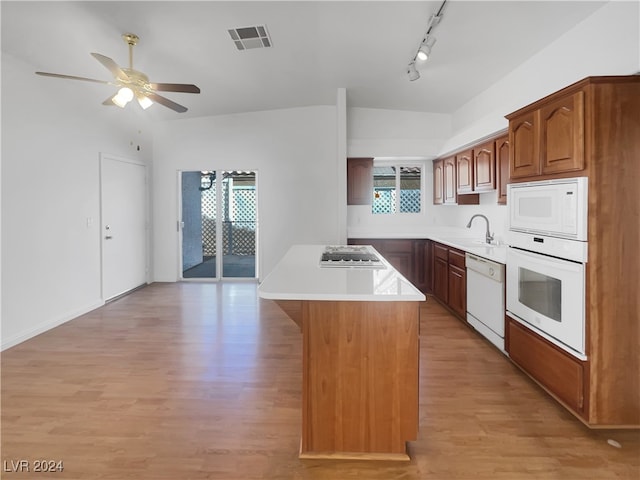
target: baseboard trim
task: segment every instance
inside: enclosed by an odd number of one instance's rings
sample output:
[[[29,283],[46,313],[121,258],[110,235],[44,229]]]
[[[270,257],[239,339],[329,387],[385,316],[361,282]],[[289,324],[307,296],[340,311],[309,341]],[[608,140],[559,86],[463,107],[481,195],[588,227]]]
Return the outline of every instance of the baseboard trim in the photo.
[[[0,347],[0,352],[19,344],[58,326],[76,318],[104,305],[104,301],[101,300],[74,311],[50,320],[41,323],[26,331],[2,340]]]

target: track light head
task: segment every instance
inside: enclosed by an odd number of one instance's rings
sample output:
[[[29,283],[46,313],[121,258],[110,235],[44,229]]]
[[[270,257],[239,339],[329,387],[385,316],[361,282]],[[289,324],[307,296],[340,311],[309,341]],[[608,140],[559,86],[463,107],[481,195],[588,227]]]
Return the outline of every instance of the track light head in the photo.
[[[416,59],[422,61],[426,61],[429,57],[431,53],[431,49],[436,42],[436,38],[432,36],[427,35],[423,40],[417,52]]]
[[[415,63],[416,62],[412,62],[408,65],[407,70],[407,74],[408,78],[410,81],[414,81],[420,78],[420,74],[416,68]]]

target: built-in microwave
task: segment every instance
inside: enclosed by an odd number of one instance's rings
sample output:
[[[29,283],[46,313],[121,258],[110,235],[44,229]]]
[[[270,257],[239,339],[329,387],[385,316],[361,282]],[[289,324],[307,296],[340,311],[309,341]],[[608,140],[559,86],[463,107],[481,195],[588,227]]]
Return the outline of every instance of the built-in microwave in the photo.
[[[587,241],[588,197],[588,177],[576,177],[572,178],[509,184],[507,188],[507,202],[509,206],[508,228],[509,232],[517,232],[569,239],[583,242]]]

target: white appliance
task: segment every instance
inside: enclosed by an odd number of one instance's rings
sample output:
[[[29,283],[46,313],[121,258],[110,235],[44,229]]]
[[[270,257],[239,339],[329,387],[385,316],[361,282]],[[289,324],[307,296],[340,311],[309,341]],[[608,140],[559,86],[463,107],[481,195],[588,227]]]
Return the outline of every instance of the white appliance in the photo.
[[[520,232],[583,241],[587,241],[588,195],[588,177],[583,177],[512,184],[507,185],[507,203],[509,207],[508,229],[512,232]]]
[[[504,353],[504,337],[505,327],[504,312],[505,300],[504,287],[505,269],[503,265],[466,252],[467,284],[467,320],[470,325]]]
[[[585,265],[581,263],[538,254],[515,248],[507,248],[507,315],[538,333],[564,350],[585,361]]]
[[[507,296],[506,301],[507,315],[534,331],[577,358],[586,360],[585,329],[585,265],[587,261],[587,177],[574,178],[508,185],[509,230],[507,236]]]

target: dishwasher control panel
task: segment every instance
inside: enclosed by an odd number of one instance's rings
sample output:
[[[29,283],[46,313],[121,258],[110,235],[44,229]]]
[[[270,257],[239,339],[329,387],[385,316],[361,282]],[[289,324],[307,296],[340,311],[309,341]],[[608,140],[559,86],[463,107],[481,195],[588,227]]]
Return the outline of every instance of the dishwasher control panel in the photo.
[[[467,269],[475,271],[484,276],[492,279],[500,283],[503,283],[505,279],[505,266],[502,264],[466,252],[466,265]]]

